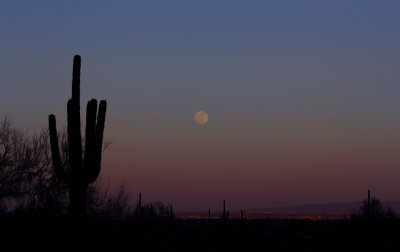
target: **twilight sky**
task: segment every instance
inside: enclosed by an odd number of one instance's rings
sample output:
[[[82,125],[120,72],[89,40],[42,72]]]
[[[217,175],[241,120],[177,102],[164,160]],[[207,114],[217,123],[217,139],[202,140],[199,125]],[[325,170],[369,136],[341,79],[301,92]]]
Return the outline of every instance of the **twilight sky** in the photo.
[[[400,200],[400,85],[400,2],[396,0],[274,1],[239,0],[167,1],[79,1],[1,0],[0,5],[1,56],[0,61],[0,118],[10,116],[16,126],[34,131],[47,127],[47,114],[55,113],[59,128],[66,123],[66,104],[71,92],[72,59],[75,54],[82,55],[81,102],[83,108],[91,97],[108,101],[105,138],[113,143],[103,156],[102,175],[115,185],[125,182],[133,198],[141,191],[145,202],[159,200],[173,204],[177,211],[220,209],[222,200],[226,198],[229,209],[253,208],[311,203],[327,203],[363,200],[368,188],[381,200]],[[206,125],[196,125],[192,117],[199,109],[207,112],[210,120]],[[86,118],[83,110],[80,118]]]

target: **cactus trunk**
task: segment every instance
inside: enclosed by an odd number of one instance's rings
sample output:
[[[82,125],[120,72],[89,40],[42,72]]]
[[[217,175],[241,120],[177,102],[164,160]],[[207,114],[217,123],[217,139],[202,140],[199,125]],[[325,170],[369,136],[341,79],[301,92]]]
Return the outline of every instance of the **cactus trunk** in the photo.
[[[227,221],[229,218],[229,212],[230,211],[226,212],[226,207],[225,200],[223,200],[223,211],[221,217],[222,221]]]
[[[226,218],[226,213],[225,200],[223,200],[223,214],[222,214],[224,221]]]
[[[136,215],[137,219],[141,218],[142,216],[142,202],[141,191],[139,194],[139,199],[136,211]]]
[[[77,184],[72,183],[70,187],[69,194],[70,192],[70,207],[71,215],[78,218],[79,219],[85,218],[86,216],[87,198],[86,193],[87,195],[87,186],[86,184],[76,183]]]
[[[367,205],[367,218],[369,218],[371,213],[371,205],[370,194],[370,190],[368,190]]]

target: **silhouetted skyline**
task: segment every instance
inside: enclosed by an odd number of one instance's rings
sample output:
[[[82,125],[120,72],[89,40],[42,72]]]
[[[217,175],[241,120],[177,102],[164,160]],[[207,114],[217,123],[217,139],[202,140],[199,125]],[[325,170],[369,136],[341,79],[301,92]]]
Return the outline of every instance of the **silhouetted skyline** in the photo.
[[[187,1],[95,2],[69,1],[61,4],[50,1],[1,1],[0,6],[0,27],[3,32],[0,65],[1,86],[0,99],[0,117],[9,116],[18,127],[35,131],[46,128],[48,114],[55,113],[58,130],[66,125],[66,103],[71,95],[71,59],[74,54],[82,54],[81,108],[93,97],[108,101],[105,140],[113,143],[103,154],[101,175],[117,185],[124,181],[131,196],[142,192],[144,203],[159,200],[173,204],[175,211],[221,209],[221,200],[226,199],[230,209],[242,209],[316,203],[353,202],[363,197],[367,188],[383,201],[400,199],[400,187],[396,187],[400,173],[400,129],[399,68],[400,18],[397,12],[400,6],[397,1],[332,1],[323,3],[312,1]],[[209,122],[198,126],[192,118],[200,109],[208,113]],[[81,118],[83,123],[87,113],[82,109]]]

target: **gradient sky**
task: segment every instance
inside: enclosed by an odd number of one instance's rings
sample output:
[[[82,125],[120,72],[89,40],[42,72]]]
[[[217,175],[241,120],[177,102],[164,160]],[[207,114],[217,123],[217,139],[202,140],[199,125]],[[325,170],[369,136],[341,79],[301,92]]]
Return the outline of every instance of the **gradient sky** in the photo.
[[[90,98],[106,99],[108,103],[105,138],[113,143],[103,156],[102,175],[114,185],[124,182],[134,198],[141,191],[145,202],[159,200],[173,204],[177,211],[219,210],[225,198],[230,209],[240,209],[313,203],[327,203],[363,200],[368,188],[381,200],[400,200],[400,46],[400,2],[359,0],[311,1],[251,1],[228,0],[178,1],[76,1],[15,1],[1,0],[0,5],[1,56],[0,61],[0,118],[10,116],[16,126],[36,131],[47,126],[47,117],[51,112],[56,115],[59,128],[66,123],[66,104],[71,92],[72,59],[75,54],[82,55],[81,100],[82,108]],[[209,113],[209,123],[203,126],[196,125],[192,117],[199,109]]]

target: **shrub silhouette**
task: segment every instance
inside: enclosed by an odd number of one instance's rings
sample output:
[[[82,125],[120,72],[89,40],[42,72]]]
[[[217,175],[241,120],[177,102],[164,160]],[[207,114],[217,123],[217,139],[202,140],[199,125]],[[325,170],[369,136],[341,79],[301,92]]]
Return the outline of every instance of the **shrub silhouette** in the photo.
[[[100,171],[102,148],[104,125],[107,103],[103,99],[100,103],[97,115],[97,99],[90,100],[87,105],[86,122],[86,129],[84,158],[82,158],[82,146],[80,114],[80,78],[81,56],[75,55],[73,63],[72,96],[67,103],[67,128],[69,156],[69,171],[64,169],[61,162],[56,126],[56,120],[53,114],[49,115],[49,130],[51,146],[53,168],[56,175],[69,185],[70,211],[72,216],[79,219],[86,217],[87,194],[88,185],[93,182],[98,178]]]

